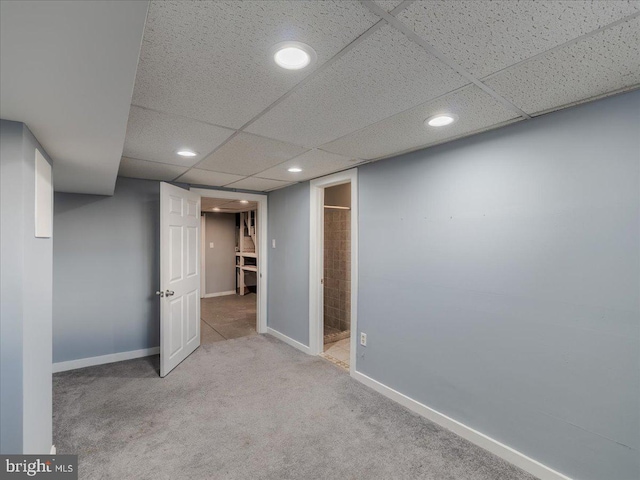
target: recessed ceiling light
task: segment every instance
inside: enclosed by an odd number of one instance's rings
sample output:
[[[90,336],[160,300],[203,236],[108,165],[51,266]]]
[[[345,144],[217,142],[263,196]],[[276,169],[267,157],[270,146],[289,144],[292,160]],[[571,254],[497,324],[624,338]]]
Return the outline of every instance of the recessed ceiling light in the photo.
[[[212,210],[218,212],[216,211],[220,211],[220,208],[216,207],[212,208]]]
[[[272,50],[276,64],[283,68],[291,70],[298,70],[306,67],[315,61],[317,57],[316,53],[312,47],[303,43],[294,41],[287,41],[285,42],[281,42],[275,45]]]
[[[184,157],[193,157],[197,155],[197,153],[193,151],[187,149],[183,149],[178,151],[177,150],[177,154]]]
[[[249,203],[248,200],[240,200],[240,203],[244,204],[248,204]]]
[[[298,173],[302,171],[302,169],[298,167],[292,167],[288,169],[289,172],[294,173]]]
[[[439,127],[448,125],[452,123],[457,120],[457,116],[452,114],[441,114],[430,117],[425,120],[425,124],[434,127]]]

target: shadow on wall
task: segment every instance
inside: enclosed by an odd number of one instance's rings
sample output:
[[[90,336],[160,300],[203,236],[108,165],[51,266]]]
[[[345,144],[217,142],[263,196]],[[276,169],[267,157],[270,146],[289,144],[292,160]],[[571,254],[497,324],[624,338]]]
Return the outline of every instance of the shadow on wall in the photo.
[[[56,193],[54,201],[53,269],[54,283],[53,328],[53,362],[59,362],[157,347],[159,343],[159,303],[155,293],[159,286],[159,182],[118,177],[114,195],[110,197],[76,194]]]

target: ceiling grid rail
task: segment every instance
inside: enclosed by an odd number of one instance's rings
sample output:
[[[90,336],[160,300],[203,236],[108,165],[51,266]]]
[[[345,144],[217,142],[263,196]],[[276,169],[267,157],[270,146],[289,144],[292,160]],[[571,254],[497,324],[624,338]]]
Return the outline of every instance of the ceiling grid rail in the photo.
[[[410,28],[406,26],[395,17],[389,14],[372,0],[360,0],[362,4],[368,8],[373,13],[379,16],[383,19],[390,25],[395,28],[426,51],[437,58],[465,78],[491,96],[506,107],[526,119],[530,119],[531,116],[486,85],[441,52],[430,45],[427,41],[417,34]]]

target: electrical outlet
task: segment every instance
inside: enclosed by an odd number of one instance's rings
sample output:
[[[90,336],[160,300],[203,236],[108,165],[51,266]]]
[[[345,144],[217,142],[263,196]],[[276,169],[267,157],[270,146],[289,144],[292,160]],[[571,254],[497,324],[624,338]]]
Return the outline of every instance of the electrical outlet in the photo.
[[[276,240],[274,239],[272,239],[272,248],[275,249],[276,247]]]
[[[361,332],[360,335],[360,344],[363,346],[367,346],[367,337],[366,333]]]

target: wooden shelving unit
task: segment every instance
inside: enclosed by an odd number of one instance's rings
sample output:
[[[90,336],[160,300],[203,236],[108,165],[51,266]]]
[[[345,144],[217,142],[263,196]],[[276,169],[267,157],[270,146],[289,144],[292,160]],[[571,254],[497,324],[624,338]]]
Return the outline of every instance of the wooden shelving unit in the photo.
[[[245,272],[253,272],[257,274],[258,271],[257,264],[258,253],[257,248],[257,211],[253,211],[245,212],[240,213],[240,225],[238,233],[238,242],[236,256],[237,286],[239,295],[244,295],[248,289],[245,282]]]

